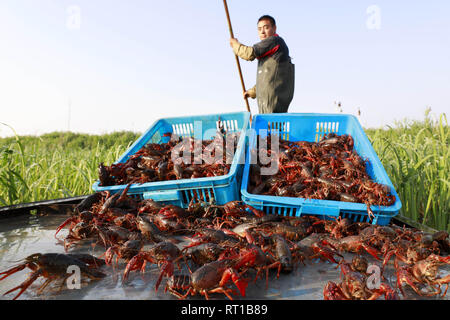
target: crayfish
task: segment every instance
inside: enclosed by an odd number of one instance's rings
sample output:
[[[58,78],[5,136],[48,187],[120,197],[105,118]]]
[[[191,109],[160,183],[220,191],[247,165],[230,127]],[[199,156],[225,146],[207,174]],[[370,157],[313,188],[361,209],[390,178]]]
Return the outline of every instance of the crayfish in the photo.
[[[78,266],[82,275],[93,280],[99,280],[107,275],[95,269],[104,264],[104,261],[88,254],[71,254],[49,253],[44,254],[36,253],[25,258],[23,263],[10,269],[0,273],[0,275],[4,275],[0,279],[2,280],[13,274],[26,268],[33,270],[22,284],[7,291],[4,295],[8,294],[17,290],[20,290],[18,294],[12,299],[17,299],[32,283],[40,277],[46,278],[46,280],[39,289],[38,293],[41,293],[46,286],[50,283],[58,278],[62,278],[63,281],[71,275],[67,273],[70,266]]]

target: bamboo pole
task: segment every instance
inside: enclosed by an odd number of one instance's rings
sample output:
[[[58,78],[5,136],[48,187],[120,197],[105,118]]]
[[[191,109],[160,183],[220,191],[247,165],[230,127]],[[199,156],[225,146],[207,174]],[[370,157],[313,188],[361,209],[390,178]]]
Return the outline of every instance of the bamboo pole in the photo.
[[[224,5],[230,33],[231,38],[234,38],[231,22],[227,4],[226,0],[224,0]],[[244,94],[246,90],[244,82],[240,65],[239,59],[237,55],[235,53],[235,57],[239,73],[241,83],[243,91]],[[245,99],[246,105],[248,112],[251,112],[247,97],[243,98]]]

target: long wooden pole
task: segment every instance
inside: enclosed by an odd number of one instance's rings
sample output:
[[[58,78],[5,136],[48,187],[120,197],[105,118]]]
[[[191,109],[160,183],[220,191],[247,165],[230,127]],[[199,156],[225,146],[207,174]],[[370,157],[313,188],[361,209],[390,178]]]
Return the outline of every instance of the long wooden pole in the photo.
[[[228,23],[230,34],[231,38],[234,38],[231,22],[227,4],[226,0],[223,0]],[[244,82],[240,65],[239,59],[237,55],[235,53],[235,57],[239,73],[241,83],[243,91],[243,93],[246,91]],[[251,112],[247,97],[244,97],[245,100],[248,112]]]

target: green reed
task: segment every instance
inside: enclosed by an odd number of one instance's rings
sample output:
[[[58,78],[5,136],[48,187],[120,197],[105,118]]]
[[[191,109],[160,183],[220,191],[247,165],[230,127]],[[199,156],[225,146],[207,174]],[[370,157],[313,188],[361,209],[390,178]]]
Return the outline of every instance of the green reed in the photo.
[[[397,191],[402,202],[401,214],[418,222],[436,229],[450,231],[450,182],[448,174],[450,170],[449,158],[450,154],[449,143],[449,130],[446,115],[442,114],[435,120],[428,109],[424,121],[410,121],[406,120],[386,129],[365,130],[372,144]]]
[[[53,133],[36,137],[30,136],[7,138],[0,139],[0,206],[51,199],[76,196],[92,193],[91,187],[94,181],[98,179],[97,169],[100,162],[110,164],[117,160],[120,156],[137,138],[137,134],[128,132],[116,133],[99,136],[69,133]]]

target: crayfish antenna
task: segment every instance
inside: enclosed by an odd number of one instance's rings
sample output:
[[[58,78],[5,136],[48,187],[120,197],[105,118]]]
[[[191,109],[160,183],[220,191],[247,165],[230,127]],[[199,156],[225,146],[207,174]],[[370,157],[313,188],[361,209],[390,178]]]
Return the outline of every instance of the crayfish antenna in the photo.
[[[54,237],[56,238],[57,235],[61,229],[62,229],[68,224],[74,220],[74,218],[73,217],[69,217],[69,218],[64,221],[64,222],[60,224],[56,230]]]
[[[26,266],[26,264],[22,264],[18,266],[17,266],[5,271],[0,273],[0,275],[4,275],[4,276],[0,278],[0,281],[17,272],[23,270]]]
[[[20,289],[19,293],[12,299],[15,300],[33,283],[42,273],[42,270],[38,270],[34,272],[20,285],[11,289],[5,293],[3,294],[6,295],[19,289]]]

